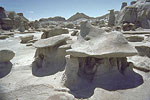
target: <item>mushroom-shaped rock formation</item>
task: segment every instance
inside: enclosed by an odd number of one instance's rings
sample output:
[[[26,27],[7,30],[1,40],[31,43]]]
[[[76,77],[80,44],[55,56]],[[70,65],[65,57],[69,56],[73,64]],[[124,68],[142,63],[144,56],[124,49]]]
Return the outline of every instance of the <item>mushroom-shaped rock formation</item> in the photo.
[[[111,57],[123,57],[132,56],[136,54],[137,53],[136,49],[131,46],[125,38],[120,32],[112,32],[108,33],[101,29],[98,29],[89,25],[88,23],[83,23],[85,24],[81,26],[81,32],[79,37],[77,41],[72,45],[72,49],[67,50],[67,53],[75,57],[86,57],[90,56],[98,58]]]
[[[70,37],[67,35],[60,35],[56,36],[44,39],[39,40],[34,43],[33,46],[37,48],[35,56],[35,60],[32,65],[32,69],[33,75],[40,77],[50,75],[56,73],[56,72],[64,70],[64,69],[66,62],[65,57],[66,53],[66,49],[68,49],[68,47],[62,47],[60,46],[66,45],[66,40]]]
[[[97,84],[97,82],[100,78],[100,83],[102,86],[101,81],[103,84],[103,78],[109,83],[106,77],[106,79],[103,77],[105,76],[109,77],[113,83],[113,79],[114,77],[115,82],[119,76],[120,79],[122,75],[129,78],[132,72],[132,76],[134,72],[133,72],[131,67],[132,63],[127,62],[127,58],[125,57],[136,55],[137,53],[136,49],[130,45],[120,32],[116,32],[116,31],[108,33],[101,29],[95,28],[86,22],[81,25],[81,31],[79,35],[78,40],[71,46],[72,48],[68,50],[66,50],[67,54],[66,59],[67,62],[65,72],[64,74],[62,83],[66,86],[70,88],[71,86],[71,88],[75,85],[80,84],[79,88],[81,86],[81,80],[84,84],[83,80],[87,80],[93,82],[91,83]],[[131,80],[126,80],[127,84]],[[135,85],[131,81],[132,85],[134,87]],[[110,78],[113,74],[113,78]],[[115,85],[119,85],[120,83],[119,84],[115,84]]]
[[[10,72],[12,67],[12,63],[10,61],[15,55],[15,53],[13,51],[9,50],[0,50],[0,78],[2,78],[8,74],[10,73],[8,72]]]

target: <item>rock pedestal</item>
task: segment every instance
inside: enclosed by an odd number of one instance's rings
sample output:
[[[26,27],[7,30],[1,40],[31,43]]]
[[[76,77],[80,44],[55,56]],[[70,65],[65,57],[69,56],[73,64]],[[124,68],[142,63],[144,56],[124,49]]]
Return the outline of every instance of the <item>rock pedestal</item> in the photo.
[[[110,27],[114,26],[115,24],[115,15],[114,10],[110,10],[109,18],[108,25]]]
[[[78,39],[75,43],[71,45],[72,48],[66,51],[69,56],[66,56],[67,62],[65,71],[63,79],[65,87],[69,87],[69,88],[78,84],[80,84],[80,81],[87,80],[90,82],[97,82],[99,78],[106,75],[110,73],[119,73],[123,75],[130,65],[131,64],[127,62],[127,58],[125,57],[136,55],[137,53],[136,49],[130,45],[123,35],[119,32],[106,32],[103,30],[92,26],[86,22],[81,25],[81,30]],[[129,74],[129,73],[125,73],[127,74]],[[132,70],[131,73],[133,72]]]

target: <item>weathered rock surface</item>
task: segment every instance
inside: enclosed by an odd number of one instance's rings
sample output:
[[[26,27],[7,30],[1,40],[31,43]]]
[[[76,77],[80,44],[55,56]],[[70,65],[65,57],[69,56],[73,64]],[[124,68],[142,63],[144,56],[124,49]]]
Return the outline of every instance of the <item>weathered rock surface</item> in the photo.
[[[33,40],[34,35],[28,35],[26,36],[22,36],[20,37],[21,41],[21,43],[26,43],[31,40]]]
[[[146,72],[150,72],[150,61],[149,63],[150,59],[150,58],[146,56],[132,56],[134,57],[129,57],[129,61],[133,63],[134,64],[134,68],[135,68],[142,71]]]
[[[23,22],[22,22],[19,27],[18,31],[23,32],[25,31],[25,26],[24,28]]]
[[[62,83],[67,87],[70,89],[70,93],[74,95],[77,98],[87,98],[91,97],[94,93],[94,89],[99,87],[109,91],[112,91],[126,89],[134,88],[142,84],[143,80],[141,76],[133,71],[132,66],[133,68],[133,63],[129,62],[128,62],[126,57],[132,56],[137,54],[137,52],[135,48],[129,44],[123,35],[119,32],[113,31],[115,32],[110,32],[108,33],[101,29],[92,26],[86,22],[81,25],[81,30],[78,39],[75,43],[71,45],[71,49],[67,50],[66,50],[68,55],[66,57],[66,66],[65,70],[64,75],[62,78]]]
[[[57,28],[49,30],[45,30],[41,37],[41,39],[49,38],[50,37],[63,34],[68,34],[69,32],[67,29]]]
[[[149,24],[150,16],[149,18],[150,8],[150,3],[148,1],[144,0],[145,1],[140,0],[138,1],[132,5],[125,7],[121,10],[116,20],[117,22],[115,23],[120,24],[126,22],[135,24],[136,27],[140,27],[148,29],[149,27],[150,29],[150,22]]]
[[[0,35],[0,39],[5,39],[9,37],[8,35]]]
[[[42,39],[34,43],[33,46],[37,48],[51,47],[52,47],[61,43],[67,39],[68,38],[70,38],[66,35],[59,35],[51,37],[44,39]]]
[[[136,54],[138,52],[130,45],[122,34],[118,32],[113,32],[107,33],[103,30],[101,29],[97,29],[93,27],[86,23],[85,24],[81,26],[81,32],[79,38],[81,40],[79,40],[75,43],[72,45],[72,49],[68,50],[67,49],[67,53],[76,57],[76,56],[80,57],[84,57],[91,56],[100,58],[107,57],[121,57],[132,56]],[[104,45],[99,45],[102,44]]]
[[[3,22],[2,27],[2,29],[5,30],[9,30],[13,28],[13,24],[11,19],[7,18],[2,18],[2,24]]]
[[[150,47],[145,45],[138,45],[134,47],[137,49],[139,55],[141,56],[145,56],[150,57]]]
[[[68,24],[64,27],[72,29],[74,28],[74,25],[72,24]]]
[[[129,36],[131,37],[126,37],[126,39],[130,42],[142,42],[144,39],[144,37],[136,36]]]

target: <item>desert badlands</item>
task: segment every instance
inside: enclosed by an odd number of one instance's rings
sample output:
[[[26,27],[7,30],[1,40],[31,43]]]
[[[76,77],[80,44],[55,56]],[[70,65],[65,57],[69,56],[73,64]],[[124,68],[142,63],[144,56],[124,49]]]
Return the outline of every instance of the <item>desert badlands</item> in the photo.
[[[150,0],[136,0],[138,1],[133,1],[129,4],[123,2],[119,11],[109,10],[108,14],[100,17],[90,17],[82,13],[77,12],[76,14],[67,19],[59,16],[47,18],[43,18],[34,21],[30,21],[26,18],[25,18],[23,13],[17,13],[14,11],[6,11],[4,7],[0,7],[0,100],[150,100]]]

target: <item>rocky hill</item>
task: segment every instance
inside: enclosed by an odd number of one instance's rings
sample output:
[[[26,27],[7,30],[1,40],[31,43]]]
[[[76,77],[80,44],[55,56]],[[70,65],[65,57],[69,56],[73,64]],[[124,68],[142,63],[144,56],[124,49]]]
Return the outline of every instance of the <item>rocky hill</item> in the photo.
[[[75,21],[82,18],[88,19],[92,19],[94,17],[90,17],[86,15],[83,13],[81,13],[77,12],[77,13],[69,18],[68,21]]]
[[[66,21],[66,19],[65,18],[60,16],[56,16],[56,17],[42,18],[39,20],[40,22],[49,21]]]

